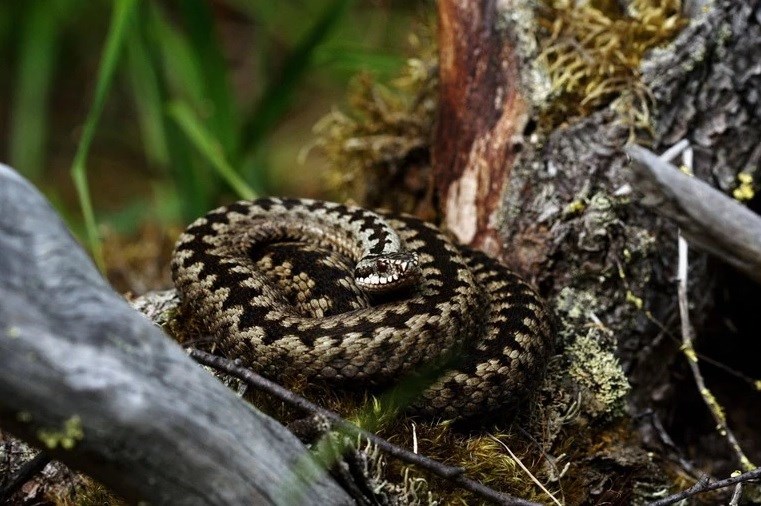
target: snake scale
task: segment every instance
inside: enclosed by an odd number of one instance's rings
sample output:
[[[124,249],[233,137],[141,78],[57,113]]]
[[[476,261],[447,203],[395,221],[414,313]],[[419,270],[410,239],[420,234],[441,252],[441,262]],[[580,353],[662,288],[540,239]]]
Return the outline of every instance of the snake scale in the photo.
[[[411,412],[454,419],[467,418],[512,407],[535,386],[553,350],[554,336],[549,313],[531,287],[507,268],[480,252],[453,243],[434,226],[409,216],[397,216],[353,206],[307,199],[265,198],[240,202],[213,210],[190,225],[177,241],[172,262],[172,275],[184,308],[199,328],[214,338],[218,350],[274,380],[295,376],[339,386],[386,386],[427,367],[446,368],[410,405]]]

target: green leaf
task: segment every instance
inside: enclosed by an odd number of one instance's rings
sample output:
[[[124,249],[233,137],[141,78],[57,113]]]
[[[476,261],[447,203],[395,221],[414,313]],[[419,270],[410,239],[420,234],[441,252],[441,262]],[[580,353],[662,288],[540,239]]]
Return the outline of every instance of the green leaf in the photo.
[[[140,17],[136,24],[137,31],[146,51],[147,62],[151,65],[156,78],[160,113],[157,119],[165,132],[168,157],[168,168],[175,187],[181,196],[180,200],[183,220],[188,221],[195,218],[208,210],[218,186],[211,168],[205,161],[191,156],[193,147],[180,130],[177,124],[166,115],[166,106],[173,91],[177,94],[177,89],[171,87],[171,80],[175,75],[172,71],[178,69],[189,72],[182,80],[185,86],[183,96],[197,94],[196,98],[200,101],[203,87],[200,78],[195,72],[194,58],[186,40],[165,22],[157,5],[143,3],[139,11]],[[167,47],[177,49],[177,51],[167,51]],[[185,99],[192,102],[192,96]],[[197,82],[191,81],[197,78]]]
[[[179,4],[189,37],[189,43],[196,57],[195,64],[201,66],[199,72],[204,90],[204,118],[211,131],[223,146],[227,157],[234,163],[237,162],[238,136],[236,111],[228,80],[228,68],[217,41],[217,36],[212,22],[213,14],[206,0],[180,0]]]
[[[164,109],[162,99],[162,84],[153,64],[152,56],[142,35],[140,25],[146,21],[141,15],[140,19],[136,19],[128,31],[127,48],[127,68],[134,100],[137,112],[137,116],[146,157],[152,163],[165,168],[169,162],[169,157],[166,134],[164,126]]]
[[[162,69],[166,84],[172,95],[190,102],[195,108],[200,109],[204,106],[205,96],[205,87],[203,75],[204,69],[187,37],[180,31],[166,20],[163,14],[158,6],[150,4],[150,26],[151,36],[161,57]]]

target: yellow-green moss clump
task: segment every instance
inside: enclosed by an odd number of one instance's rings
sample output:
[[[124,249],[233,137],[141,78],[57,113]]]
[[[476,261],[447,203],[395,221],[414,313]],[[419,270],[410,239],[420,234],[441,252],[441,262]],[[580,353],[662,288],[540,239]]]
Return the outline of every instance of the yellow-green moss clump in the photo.
[[[753,187],[753,175],[744,172],[737,175],[737,178],[739,183],[733,192],[733,196],[737,201],[746,202],[752,200],[755,195]]]
[[[331,168],[328,172],[328,186],[336,190],[340,198],[355,197],[368,205],[381,205],[398,210],[413,211],[422,200],[430,199],[430,178],[429,145],[436,111],[437,61],[430,27],[422,26],[418,36],[412,36],[411,44],[417,56],[409,59],[400,76],[387,85],[378,84],[369,74],[360,74],[354,79],[348,97],[349,106],[347,111],[334,110],[322,118],[315,126],[316,144],[328,158]],[[385,189],[395,187],[394,196],[388,196]],[[391,202],[382,200],[384,196],[395,199]]]
[[[625,11],[616,0],[592,0],[585,2],[570,0],[542,0],[537,19],[544,32],[540,35],[541,59],[546,66],[557,98],[551,103],[544,119],[548,129],[565,121],[570,117],[586,115],[611,103],[630,125],[639,129],[650,129],[650,111],[652,103],[648,90],[641,81],[640,65],[647,51],[672,41],[687,23],[687,19],[681,16],[681,0],[634,0],[628,3]]]
[[[79,416],[75,415],[65,421],[62,429],[40,429],[37,434],[38,440],[47,448],[52,450],[59,446],[64,449],[71,449],[75,446],[77,442],[82,440],[84,436],[81,419]]]

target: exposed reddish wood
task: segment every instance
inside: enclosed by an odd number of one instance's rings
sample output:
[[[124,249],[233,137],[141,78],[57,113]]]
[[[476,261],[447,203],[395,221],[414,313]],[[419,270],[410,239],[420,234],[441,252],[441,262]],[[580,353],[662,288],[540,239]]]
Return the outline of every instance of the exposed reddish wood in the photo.
[[[515,142],[526,122],[528,106],[518,85],[519,63],[507,33],[498,21],[500,9],[497,1],[439,0],[440,102],[432,152],[435,182],[447,226],[461,242],[475,246],[495,256],[501,253],[501,242],[496,218],[516,153]]]

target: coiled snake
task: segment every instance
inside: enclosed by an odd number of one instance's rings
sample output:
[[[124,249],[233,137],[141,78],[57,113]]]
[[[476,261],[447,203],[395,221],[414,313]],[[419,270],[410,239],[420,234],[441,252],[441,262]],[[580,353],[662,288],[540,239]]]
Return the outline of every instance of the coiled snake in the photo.
[[[357,207],[306,199],[264,198],[220,207],[192,223],[176,242],[171,271],[185,311],[201,329],[215,338],[219,350],[272,379],[296,377],[348,386],[389,384],[426,367],[446,366],[446,370],[413,402],[412,411],[447,418],[471,417],[512,406],[536,385],[555,343],[551,320],[537,294],[515,274],[482,253],[452,243],[434,226],[411,217],[376,213]]]

